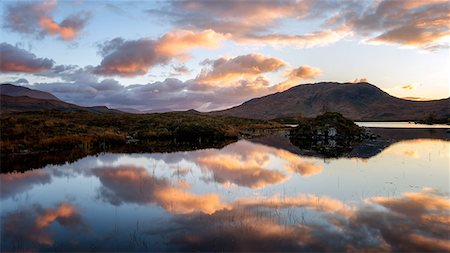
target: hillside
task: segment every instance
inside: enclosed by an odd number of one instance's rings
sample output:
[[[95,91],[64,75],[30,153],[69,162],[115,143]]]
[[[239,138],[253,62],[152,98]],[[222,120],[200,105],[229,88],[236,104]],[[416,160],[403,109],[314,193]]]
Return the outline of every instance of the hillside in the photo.
[[[213,112],[213,114],[228,115],[247,118],[262,119],[272,119],[286,117],[294,117],[300,115],[307,117],[314,117],[326,111],[335,112],[339,112],[344,116],[353,120],[378,121],[405,121],[421,119],[430,114],[434,114],[438,117],[448,117],[450,114],[450,98],[430,101],[413,101],[401,99],[390,95],[373,85],[368,83],[347,83],[323,82],[321,83],[299,85],[285,91],[258,98],[252,99],[238,106],[226,110]]]
[[[32,98],[40,99],[53,100],[59,100],[57,97],[47,92],[32,89],[20,86],[18,86],[10,84],[0,84],[0,94],[4,95],[13,96],[26,96]]]
[[[110,109],[105,106],[101,106],[85,107],[64,102],[60,100],[55,96],[50,93],[10,84],[0,84],[0,113],[24,112],[29,111],[54,110],[77,110],[104,113],[116,113],[121,112],[118,110]]]
[[[31,111],[54,110],[73,111],[73,110],[84,111],[96,112],[101,113],[116,113],[121,112],[116,110],[110,109],[105,106],[84,107],[73,104],[68,103],[58,100],[39,99],[33,98],[26,96],[11,96],[2,94],[0,97],[0,112],[3,113],[24,112]]]

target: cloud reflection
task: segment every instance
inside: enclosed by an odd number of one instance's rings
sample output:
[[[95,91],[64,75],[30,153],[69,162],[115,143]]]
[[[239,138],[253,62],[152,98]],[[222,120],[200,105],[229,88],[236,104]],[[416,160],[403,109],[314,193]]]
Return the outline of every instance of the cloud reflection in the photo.
[[[156,203],[170,213],[177,213],[181,214],[195,212],[201,212],[209,214],[227,207],[225,204],[221,203],[219,195],[215,194],[210,194],[198,195],[184,191],[185,185],[173,186],[168,180],[155,177],[149,174],[145,168],[141,167],[131,166],[105,167],[92,169],[93,174],[100,179],[102,185],[99,191],[100,197],[114,205],[119,205],[125,202],[130,203],[145,204]]]
[[[86,226],[81,217],[74,206],[67,202],[61,202],[54,208],[44,208],[36,203],[32,208],[19,210],[8,213],[4,216],[2,216],[2,229],[5,236],[13,242],[28,242],[51,246],[54,242],[53,236],[50,230],[51,225],[57,222],[61,226],[69,229],[82,230],[86,229]]]
[[[304,196],[280,198],[241,200],[234,203],[233,208],[216,212],[210,215],[199,214],[174,217],[167,230],[173,250],[190,251],[316,251],[361,252],[391,252],[420,251],[445,252],[450,250],[450,241],[448,237],[450,230],[449,222],[450,204],[445,196],[439,195],[435,192],[425,190],[421,192],[407,193],[397,198],[390,198],[380,197],[367,199],[362,205],[350,207],[340,201],[323,196]],[[313,211],[307,214],[306,218],[300,214],[303,207]],[[155,233],[151,229],[147,233]],[[179,231],[190,231],[185,233]]]
[[[284,181],[288,178],[290,173],[297,173],[303,176],[311,176],[321,172],[323,168],[315,163],[305,161],[299,156],[287,151],[245,141],[241,141],[231,144],[220,150],[208,150],[195,153],[193,159],[205,174],[211,173],[210,177],[208,177],[208,181],[213,181],[223,184],[234,184],[245,187],[254,188],[262,188],[272,184],[278,184]]]
[[[22,173],[18,173],[16,172],[4,174],[0,174],[0,198],[3,199],[11,197],[32,189],[34,185],[41,184],[47,184],[51,182],[51,177],[46,171],[42,170],[32,170]]]

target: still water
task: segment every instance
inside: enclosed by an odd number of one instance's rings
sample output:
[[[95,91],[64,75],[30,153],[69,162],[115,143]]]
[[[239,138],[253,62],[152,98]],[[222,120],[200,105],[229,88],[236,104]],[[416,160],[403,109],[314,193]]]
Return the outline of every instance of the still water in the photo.
[[[450,251],[449,152],[450,142],[445,140],[417,139],[394,143],[370,158],[350,158],[328,159],[298,155],[284,149],[243,140],[231,144],[221,149],[209,149],[185,152],[134,154],[105,154],[85,157],[71,164],[49,165],[44,168],[20,173],[1,174],[1,251],[69,251],[334,251],[441,251]]]
[[[354,122],[359,126],[363,127],[378,128],[410,128],[431,129],[435,128],[444,129],[450,129],[450,125],[442,124],[435,124],[431,125],[423,124],[417,124],[413,122]]]

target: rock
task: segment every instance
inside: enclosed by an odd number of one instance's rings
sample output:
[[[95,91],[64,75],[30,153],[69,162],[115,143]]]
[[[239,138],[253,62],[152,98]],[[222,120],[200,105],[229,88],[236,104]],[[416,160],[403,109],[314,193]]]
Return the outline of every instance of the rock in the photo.
[[[342,155],[343,153],[351,151],[354,146],[365,139],[377,138],[369,129],[359,127],[352,121],[337,113],[328,112],[318,116],[314,119],[305,120],[300,122],[298,126],[290,131],[290,139],[293,144],[303,149],[313,150],[326,156],[334,157]]]

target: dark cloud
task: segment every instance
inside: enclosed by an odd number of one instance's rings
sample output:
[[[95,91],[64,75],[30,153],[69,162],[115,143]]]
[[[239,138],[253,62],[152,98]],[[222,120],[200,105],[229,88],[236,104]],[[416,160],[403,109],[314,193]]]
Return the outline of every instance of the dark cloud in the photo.
[[[53,60],[46,58],[39,58],[35,55],[25,50],[9,44],[7,43],[0,43],[0,72],[12,72],[33,73],[42,72],[51,69],[54,64]]]
[[[91,16],[89,12],[82,12],[68,16],[59,23],[50,16],[55,9],[57,4],[56,1],[36,1],[34,2],[20,2],[13,4],[7,5],[3,19],[4,21],[4,27],[15,32],[32,35],[38,38],[42,38],[48,35],[54,35],[64,40],[69,41],[74,39],[78,36],[80,31],[85,27]]]

